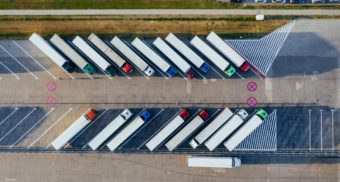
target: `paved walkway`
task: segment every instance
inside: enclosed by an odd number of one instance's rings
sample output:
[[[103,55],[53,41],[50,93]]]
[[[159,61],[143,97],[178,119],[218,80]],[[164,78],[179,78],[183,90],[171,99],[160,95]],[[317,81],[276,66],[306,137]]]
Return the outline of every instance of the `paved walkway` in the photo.
[[[260,10],[262,9],[254,10],[232,9],[226,10],[220,9],[222,10],[216,9],[118,9],[120,10],[114,9],[105,10],[91,9],[86,10],[0,10],[0,15],[136,15],[134,14],[143,15],[174,14],[174,15],[178,14],[187,15],[197,14],[202,15],[255,15],[261,13],[267,15],[340,15],[340,10],[305,10]]]

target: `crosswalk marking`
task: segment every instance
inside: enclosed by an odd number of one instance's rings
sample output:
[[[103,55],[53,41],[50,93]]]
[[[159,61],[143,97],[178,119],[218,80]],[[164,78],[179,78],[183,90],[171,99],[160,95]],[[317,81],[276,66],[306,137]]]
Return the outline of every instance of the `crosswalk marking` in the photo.
[[[293,27],[296,21],[293,21],[279,28],[273,32],[260,39],[256,40],[226,40],[226,43],[232,47],[245,58],[249,61],[249,63],[253,66],[262,74],[266,76],[274,61],[282,47],[285,41]]]

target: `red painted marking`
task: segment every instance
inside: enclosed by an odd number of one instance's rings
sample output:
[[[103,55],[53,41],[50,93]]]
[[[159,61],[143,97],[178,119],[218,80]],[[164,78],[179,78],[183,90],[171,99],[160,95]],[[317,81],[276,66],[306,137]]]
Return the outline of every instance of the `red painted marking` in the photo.
[[[250,108],[254,108],[257,104],[257,101],[255,97],[249,97],[247,100],[247,104]]]
[[[47,89],[50,91],[55,91],[56,89],[56,83],[53,81],[49,82],[47,84]]]
[[[247,85],[247,87],[248,91],[253,92],[255,92],[257,90],[257,86],[256,82],[249,82]]]
[[[50,107],[54,107],[57,102],[55,97],[53,96],[48,96],[47,99],[47,105]]]

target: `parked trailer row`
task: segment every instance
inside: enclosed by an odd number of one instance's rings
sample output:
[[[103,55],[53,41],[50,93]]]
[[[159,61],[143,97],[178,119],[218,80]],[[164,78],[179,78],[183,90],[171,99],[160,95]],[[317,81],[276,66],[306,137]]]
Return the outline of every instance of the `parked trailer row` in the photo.
[[[190,145],[195,149],[198,146],[203,143],[211,152],[224,141],[224,145],[229,151],[233,150],[257,128],[264,120],[267,116],[267,112],[260,108],[246,123],[245,120],[248,116],[248,114],[245,110],[241,109],[233,115],[231,111],[226,107],[217,117],[200,132],[195,137],[191,137]],[[145,146],[151,151],[153,151],[168,139],[164,146],[170,151],[172,151],[178,147],[194,133],[209,117],[209,113],[204,109],[200,111],[197,115],[186,124],[184,124],[186,120],[188,120],[190,113],[183,108],[179,113],[154,134]],[[121,145],[129,138],[150,119],[151,115],[149,111],[144,110],[130,122],[126,124],[129,121],[133,114],[130,110],[126,109],[115,118],[88,143],[88,145],[92,150],[96,150],[112,137],[105,145],[112,151],[116,150]],[[90,108],[85,114],[81,116],[73,123],[60,135],[50,144],[57,150],[60,150],[75,136],[92,121],[96,118],[96,111]],[[182,125],[186,125],[177,132],[176,132]]]
[[[153,44],[161,53],[156,52],[153,48],[137,37],[130,43],[136,50],[133,49],[117,36],[112,39],[110,43],[106,43],[93,33],[85,40],[78,36],[75,37],[72,42],[79,51],[107,74],[113,76],[116,71],[111,62],[115,64],[127,74],[131,72],[133,68],[129,61],[133,64],[147,76],[152,77],[156,71],[143,59],[144,57],[151,62],[170,77],[174,77],[177,71],[165,60],[163,56],[167,57],[174,64],[191,79],[195,76],[195,71],[186,60],[187,60],[206,74],[210,66],[195,52],[181,40],[171,33],[165,39],[168,43],[164,42],[161,38],[157,37]],[[195,36],[189,43],[207,58],[230,78],[236,71],[232,65],[227,61],[229,60],[237,67],[244,71],[248,70],[250,66],[243,57],[239,54],[216,34],[212,31],[206,38],[208,42],[216,48],[227,60],[218,53],[199,37]],[[67,60],[42,38],[38,34],[34,33],[29,39],[58,65],[69,72],[73,72],[74,68],[73,61],[80,69],[91,75],[95,72],[95,68],[85,59],[78,54],[75,50],[56,34],[50,39],[51,43],[66,57],[72,62]]]

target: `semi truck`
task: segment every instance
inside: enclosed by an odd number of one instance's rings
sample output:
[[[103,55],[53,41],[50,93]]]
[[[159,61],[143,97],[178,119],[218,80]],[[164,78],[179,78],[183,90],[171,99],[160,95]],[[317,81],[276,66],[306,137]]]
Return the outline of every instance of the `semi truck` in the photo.
[[[150,119],[151,115],[149,111],[145,110],[131,122],[115,136],[114,136],[112,140],[107,143],[106,146],[112,151],[113,151],[118,147],[127,139],[136,131],[146,122]]]
[[[199,114],[195,117],[183,128],[173,137],[165,144],[166,148],[170,151],[172,151],[175,149],[186,139],[197,129],[209,118],[209,114],[204,108],[203,110],[199,112]]]
[[[135,38],[132,42],[131,44],[139,51],[148,59],[158,67],[164,72],[171,78],[175,76],[176,72],[176,70],[168,63],[153,50],[141,40],[139,38]]]
[[[96,35],[93,32],[88,38],[89,41],[98,49],[102,52],[119,67],[127,74],[128,74],[133,71],[133,68],[131,64],[130,64],[125,60],[115,51],[111,48],[102,40]]]
[[[45,40],[39,35],[35,33],[34,33],[30,36],[29,40],[46,55],[55,63],[59,66],[64,69],[68,72],[71,73],[75,70],[75,66],[61,55]]]
[[[101,69],[107,74],[113,77],[116,72],[115,68],[97,52],[84,40],[79,36],[77,36],[73,39],[72,43],[82,52],[91,60]]]
[[[197,36],[196,36],[191,40],[190,44],[194,47],[211,61],[222,71],[229,77],[231,77],[236,71],[234,67],[226,60],[221,56],[214,50],[209,46],[202,40]]]
[[[90,146],[92,150],[96,150],[101,145],[113,134],[132,116],[132,112],[130,110],[126,109],[113,120],[101,131],[90,141],[88,145]]]
[[[169,122],[167,123],[165,127],[164,127],[154,136],[146,143],[147,148],[151,151],[152,151],[155,149],[165,140],[178,128],[189,118],[190,114],[187,110],[183,109],[182,109],[178,115]]]
[[[55,150],[59,150],[63,148],[73,137],[77,134],[86,126],[92,121],[95,119],[96,115],[96,111],[92,109],[89,109],[85,114],[81,116],[74,122],[61,134],[54,140],[53,141],[51,144],[55,149]]]
[[[158,37],[153,43],[157,49],[158,49],[171,61],[184,73],[185,73],[188,78],[191,79],[194,77],[195,73],[195,72],[187,62],[179,55],[168,45],[160,38]]]
[[[227,58],[238,68],[243,72],[246,72],[250,67],[250,66],[245,59],[222,39],[214,32],[211,32],[206,38],[210,44],[211,44],[221,53]]]
[[[244,121],[248,116],[248,113],[243,109],[242,109],[236,113],[236,114],[232,116],[230,120],[226,123],[216,132],[212,135],[212,137],[207,140],[204,144],[210,151],[212,151],[220,144],[237,129]]]
[[[256,114],[251,117],[242,127],[238,130],[225,142],[224,141],[224,146],[230,151],[234,150],[242,141],[254,131],[257,127],[261,125],[261,124],[268,115],[266,111],[262,109],[259,109],[256,113]]]
[[[119,38],[120,37],[115,36],[111,41],[110,43],[117,49],[127,58],[136,66],[142,71],[149,77],[151,77],[155,73],[154,69],[150,66],[138,55]]]
[[[191,49],[183,42],[173,34],[171,33],[165,38],[167,42],[168,42],[179,52],[185,57],[193,64],[205,73],[207,73],[209,69],[209,65],[208,64],[204,62],[204,60],[200,57]]]
[[[90,75],[94,74],[94,73],[96,70],[94,66],[89,63],[82,57],[68,44],[58,35],[56,34],[54,34],[50,40],[51,43],[57,48],[67,57],[74,63],[82,70],[86,73]]]
[[[215,132],[225,123],[226,123],[233,114],[229,108],[225,108],[221,113],[198,134],[193,138],[190,142],[191,147],[195,149],[200,145],[203,143]]]
[[[215,168],[231,168],[240,167],[241,165],[241,161],[239,158],[231,157],[215,157],[197,156],[188,156],[187,161],[188,167],[196,167]]]

